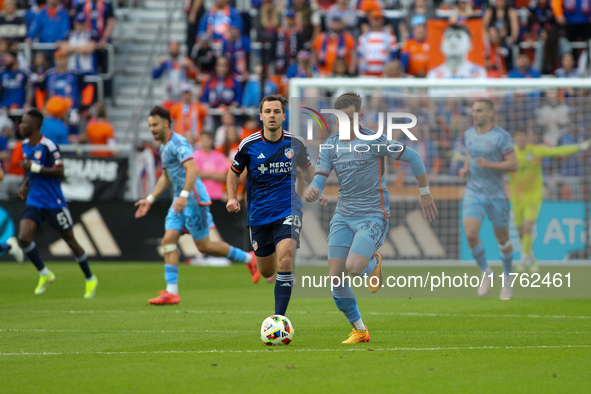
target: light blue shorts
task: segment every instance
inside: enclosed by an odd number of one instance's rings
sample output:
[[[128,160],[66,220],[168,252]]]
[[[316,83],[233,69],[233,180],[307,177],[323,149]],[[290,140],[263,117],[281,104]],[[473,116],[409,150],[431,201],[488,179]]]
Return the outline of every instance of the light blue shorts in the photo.
[[[478,219],[482,222],[486,215],[487,215],[495,228],[506,228],[509,226],[510,216],[509,200],[501,198],[492,199],[466,194],[463,201],[462,210],[463,218],[470,217]]]
[[[212,216],[209,209],[209,206],[203,206],[195,204],[188,204],[182,212],[176,215],[171,204],[165,220],[165,231],[172,229],[177,231],[182,234],[185,233],[189,233],[194,240],[200,240],[209,236],[209,229],[215,227]]]
[[[383,243],[389,227],[389,219],[385,217],[345,217],[337,213],[335,213],[330,223],[330,231],[328,237],[328,258],[346,258],[349,253],[354,253],[371,259]]]

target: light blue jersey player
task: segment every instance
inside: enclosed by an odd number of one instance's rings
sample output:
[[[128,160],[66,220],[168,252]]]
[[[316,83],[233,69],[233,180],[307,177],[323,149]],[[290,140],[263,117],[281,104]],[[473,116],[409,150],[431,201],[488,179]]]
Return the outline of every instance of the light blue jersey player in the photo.
[[[311,202],[316,200],[324,188],[328,176],[334,169],[339,183],[339,199],[330,227],[328,239],[328,258],[330,277],[344,278],[347,272],[355,276],[368,276],[369,291],[375,293],[381,288],[382,276],[382,257],[377,251],[383,243],[389,227],[390,208],[389,197],[384,176],[384,161],[386,157],[410,163],[413,173],[417,178],[421,191],[420,203],[425,219],[433,220],[438,213],[428,187],[428,176],[421,157],[413,150],[395,141],[388,141],[383,135],[376,140],[368,141],[355,137],[350,140],[340,140],[338,132],[327,139],[320,147],[320,153],[313,182],[304,194],[306,201]],[[333,297],[337,306],[345,315],[354,328],[345,343],[369,342],[370,337],[361,317],[354,294],[348,281],[333,288]],[[360,112],[361,99],[357,94],[348,93],[341,96],[335,101],[334,108],[347,114],[353,127],[354,112]],[[360,134],[373,135],[377,133],[359,125]]]
[[[177,304],[181,301],[178,292],[178,271],[179,257],[176,244],[183,233],[188,233],[192,236],[199,251],[205,254],[226,257],[231,260],[244,262],[251,273],[254,282],[258,281],[260,274],[256,268],[256,262],[252,253],[247,253],[224,242],[212,242],[209,238],[209,229],[214,226],[209,209],[211,201],[202,182],[198,176],[198,170],[193,158],[193,151],[186,138],[171,131],[170,126],[171,120],[169,111],[156,105],[152,110],[148,119],[149,126],[154,138],[162,144],[160,149],[163,168],[163,172],[156,185],[154,190],[148,197],[137,202],[138,209],[135,216],[139,218],[146,214],[155,200],[172,184],[174,191],[174,200],[165,220],[165,233],[162,241],[165,263],[165,279],[167,283],[167,289],[160,292],[160,296],[149,300],[149,303],[154,305]]]
[[[508,228],[510,215],[509,204],[503,180],[503,172],[518,170],[518,164],[511,135],[499,126],[493,124],[494,107],[491,101],[484,99],[479,99],[472,105],[474,126],[466,131],[464,137],[468,153],[465,166],[460,171],[460,176],[468,178],[462,209],[464,230],[472,254],[482,272],[484,278],[478,290],[480,296],[485,295],[490,290],[493,272],[487,264],[484,248],[479,237],[480,226],[486,214],[493,224],[495,235],[499,246],[505,276],[504,286],[501,291],[500,298],[506,300],[512,298],[512,290],[508,276],[512,270],[512,262],[513,250],[509,236]]]

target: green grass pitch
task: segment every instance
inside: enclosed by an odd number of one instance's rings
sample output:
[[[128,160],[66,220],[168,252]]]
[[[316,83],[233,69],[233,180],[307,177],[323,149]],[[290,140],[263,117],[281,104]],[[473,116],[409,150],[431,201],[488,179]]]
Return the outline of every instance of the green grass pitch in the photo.
[[[162,264],[120,263],[96,263],[91,266],[101,283],[93,300],[83,300],[83,276],[75,263],[48,263],[58,278],[42,296],[33,295],[38,276],[31,264],[2,263],[0,269],[0,393],[206,393],[221,392],[244,393],[336,393],[341,392],[378,393],[448,393],[468,392],[485,393],[589,393],[591,388],[591,299],[514,299],[506,303],[493,297],[484,299],[359,299],[360,309],[371,334],[371,343],[341,345],[351,329],[330,298],[292,298],[287,315],[296,327],[294,341],[287,347],[265,347],[259,337],[260,323],[273,312],[273,286],[262,279],[256,286],[252,284],[247,270],[239,265],[223,268],[181,266],[179,284],[182,301],[179,305],[158,307],[148,305],[147,300],[164,287]]]

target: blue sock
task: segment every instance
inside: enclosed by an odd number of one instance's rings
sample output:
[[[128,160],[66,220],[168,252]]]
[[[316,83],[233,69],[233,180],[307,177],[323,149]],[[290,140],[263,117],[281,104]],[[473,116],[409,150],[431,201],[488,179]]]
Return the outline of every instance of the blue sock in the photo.
[[[362,318],[358,309],[356,299],[354,294],[348,283],[345,283],[345,285],[340,287],[334,287],[332,291],[333,295],[333,298],[338,309],[344,314],[348,321],[352,324]]]
[[[168,284],[177,285],[178,283],[178,267],[172,265],[166,264],[164,265],[165,271],[165,279],[168,286]]]
[[[248,253],[238,248],[231,246],[230,251],[226,257],[230,260],[233,261],[246,262],[247,257]]]
[[[0,243],[0,252],[6,252],[11,249],[11,246],[7,244],[3,243]]]
[[[513,252],[507,253],[505,253],[501,251],[500,254],[503,266],[504,273],[505,275],[509,275],[512,271],[512,266]]]
[[[366,267],[362,272],[360,276],[363,277],[366,275],[369,277],[372,273],[374,269],[375,269],[377,265],[378,260],[374,255],[374,257],[370,259]]]
[[[93,275],[92,274],[89,265],[88,259],[86,253],[84,253],[80,256],[76,257],[76,259],[85,276],[86,279],[91,279]]]
[[[285,315],[290,299],[292,291],[293,277],[292,272],[277,272],[274,292],[275,298],[275,314],[281,315]]]
[[[480,269],[483,271],[488,268],[488,265],[485,256],[485,251],[482,242],[476,246],[472,248],[470,248],[472,255]]]
[[[45,264],[43,262],[41,258],[37,247],[34,241],[32,241],[27,248],[22,248],[24,252],[31,261],[39,271],[43,270],[45,268]]]

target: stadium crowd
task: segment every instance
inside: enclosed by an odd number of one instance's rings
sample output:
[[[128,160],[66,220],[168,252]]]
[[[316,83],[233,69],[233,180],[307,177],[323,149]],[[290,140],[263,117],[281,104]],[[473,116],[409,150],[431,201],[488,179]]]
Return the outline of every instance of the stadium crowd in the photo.
[[[574,42],[591,40],[591,5],[589,0],[471,0],[444,1],[356,0],[251,0],[253,10],[239,12],[230,0],[218,0],[208,9],[204,0],[186,0],[187,43],[169,42],[168,55],[159,58],[152,71],[152,78],[162,80],[166,95],[163,106],[171,111],[175,131],[186,136],[197,149],[205,132],[213,141],[213,148],[228,158],[232,158],[241,139],[260,129],[258,117],[252,117],[246,109],[257,107],[262,96],[275,93],[287,94],[288,78],[333,77],[417,78],[464,77],[428,72],[431,49],[427,35],[427,20],[445,18],[460,30],[472,19],[482,20],[485,52],[485,73],[487,78],[538,78],[545,76],[576,78],[587,76],[588,52]],[[106,144],[114,141],[114,132],[108,123],[105,109],[95,98],[94,86],[84,82],[83,76],[96,74],[101,65],[101,51],[111,39],[116,24],[111,0],[0,0],[0,58],[1,74],[0,109],[42,108],[60,127],[50,127],[59,143],[85,142]],[[561,90],[542,94],[522,92],[498,98],[497,122],[511,132],[523,127],[539,142],[555,146],[584,139],[591,123],[581,108],[588,98],[585,91]],[[417,149],[433,174],[457,175],[463,149],[461,132],[470,126],[469,102],[457,99],[441,106],[429,99],[392,98],[375,105],[376,112],[384,104],[416,111],[423,120]],[[20,42],[57,43],[57,51],[35,50],[32,65],[17,51]],[[564,175],[580,175],[581,167],[574,158],[546,168]],[[7,139],[18,137],[12,122],[7,116],[1,116],[0,150]],[[263,44],[258,64],[252,64],[252,41]],[[392,18],[390,10],[405,10]],[[2,158],[10,157],[4,147]],[[13,166],[6,162],[9,174]]]

